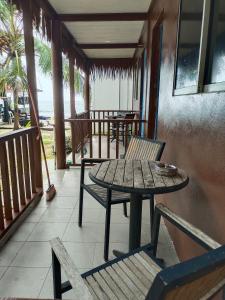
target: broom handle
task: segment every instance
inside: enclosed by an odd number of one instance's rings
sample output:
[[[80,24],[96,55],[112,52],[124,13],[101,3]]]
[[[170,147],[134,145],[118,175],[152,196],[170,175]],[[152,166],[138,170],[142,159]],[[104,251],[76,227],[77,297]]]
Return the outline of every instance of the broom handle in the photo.
[[[31,88],[28,88],[30,96],[31,102],[32,107],[35,119],[36,125],[38,129],[39,134],[38,138],[40,139],[41,143],[42,150],[44,158],[45,165],[47,176],[49,186],[51,185],[49,171],[47,161],[44,145],[41,132],[39,124],[39,120],[38,119],[36,107],[35,108],[34,102],[33,95],[30,89]]]

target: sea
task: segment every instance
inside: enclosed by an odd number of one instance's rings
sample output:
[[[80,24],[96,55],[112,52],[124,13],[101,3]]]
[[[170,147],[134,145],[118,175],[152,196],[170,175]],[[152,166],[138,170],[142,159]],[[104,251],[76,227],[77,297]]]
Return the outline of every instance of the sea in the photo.
[[[52,118],[54,114],[53,103],[53,89],[52,78],[49,76],[43,75],[43,73],[37,68],[37,83],[38,93],[39,115],[41,116],[48,117]],[[65,85],[64,86],[63,92],[64,110],[64,118],[66,118],[70,117],[70,98],[69,87]],[[77,113],[80,113],[84,111],[84,99],[82,94],[76,94],[75,97],[75,108]]]

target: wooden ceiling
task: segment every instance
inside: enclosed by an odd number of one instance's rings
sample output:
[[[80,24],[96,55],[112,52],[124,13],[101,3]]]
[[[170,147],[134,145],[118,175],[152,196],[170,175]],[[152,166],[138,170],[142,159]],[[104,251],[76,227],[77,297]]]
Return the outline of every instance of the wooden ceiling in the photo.
[[[142,47],[139,42],[144,23],[147,18],[147,14],[152,0],[75,0],[69,0],[65,1],[59,0],[49,0],[49,2],[58,14],[61,20],[65,25],[73,36],[80,47],[89,58],[102,58],[106,59],[115,58],[133,58],[136,48]]]

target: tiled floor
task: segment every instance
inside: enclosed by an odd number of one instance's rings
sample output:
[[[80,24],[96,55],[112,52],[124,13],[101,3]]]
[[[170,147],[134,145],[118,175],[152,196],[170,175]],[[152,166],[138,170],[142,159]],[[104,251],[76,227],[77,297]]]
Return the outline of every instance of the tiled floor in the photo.
[[[104,219],[104,209],[94,200],[87,194],[85,194],[84,203],[84,223],[82,229],[78,227],[77,222],[80,169],[71,169],[69,170],[52,172],[52,179],[57,189],[57,197],[50,203],[46,203],[44,197],[36,208],[3,249],[0,253],[0,297],[14,297],[53,298],[52,287],[51,260],[51,256],[49,240],[57,236],[62,239],[70,255],[81,272],[103,263]],[[122,207],[117,205],[112,211],[111,231],[110,240],[110,256],[112,257],[112,249],[118,249],[126,252],[128,248],[128,240],[129,220],[122,216]],[[165,258],[167,264],[172,264],[178,262],[174,249],[164,225],[161,228],[159,250],[159,255]],[[142,239],[143,244],[149,242],[149,214],[148,201],[144,202],[143,216]],[[69,299],[74,298],[74,291],[64,294],[64,298]],[[89,181],[87,173],[85,179]]]

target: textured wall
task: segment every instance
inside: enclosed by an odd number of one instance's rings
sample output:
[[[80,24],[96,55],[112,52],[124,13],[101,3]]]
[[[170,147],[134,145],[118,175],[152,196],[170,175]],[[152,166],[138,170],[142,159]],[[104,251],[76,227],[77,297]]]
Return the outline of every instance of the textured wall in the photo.
[[[225,158],[225,93],[208,93],[184,96],[172,96],[176,42],[178,7],[178,0],[169,1],[167,0],[156,0],[153,5],[152,16],[157,16],[163,8],[165,15],[163,23],[164,27],[163,48],[159,105],[159,138],[166,141],[166,148],[162,159],[168,162],[173,163],[186,171],[190,177],[190,182],[187,188],[178,192],[166,195],[161,198],[168,206],[189,221],[196,225],[207,233],[220,243],[225,243]],[[202,250],[193,244],[173,227],[169,226],[170,232],[175,244],[179,257],[184,260],[202,252]],[[153,25],[155,21],[152,19],[150,29],[150,41]]]

